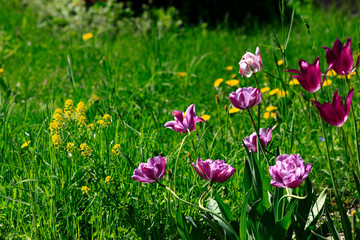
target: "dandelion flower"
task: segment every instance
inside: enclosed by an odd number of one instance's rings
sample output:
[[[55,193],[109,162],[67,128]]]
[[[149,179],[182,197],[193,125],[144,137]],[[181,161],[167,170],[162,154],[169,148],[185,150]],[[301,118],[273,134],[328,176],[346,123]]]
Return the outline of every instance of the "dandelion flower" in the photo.
[[[114,179],[110,176],[108,176],[105,178],[105,182],[109,184],[112,182],[113,182]]]
[[[92,190],[86,186],[83,186],[81,189],[82,193],[84,194],[88,194],[89,190],[90,191]]]
[[[90,39],[93,38],[93,34],[91,33],[85,33],[82,37],[83,41],[84,39],[85,41]]]
[[[4,71],[4,69],[2,68],[0,68],[0,73],[1,75]]]
[[[329,80],[325,80],[323,84],[324,87],[327,86],[331,85],[332,81],[333,80],[327,79]]]
[[[289,80],[289,85],[299,85],[299,84],[298,80],[294,78],[294,80],[293,78],[290,82]]]
[[[228,66],[227,65],[226,70],[230,72],[231,70],[232,72],[233,68],[232,66]]]
[[[267,92],[271,89],[268,87],[264,87],[260,89],[260,92],[263,93]]]
[[[266,112],[263,114],[263,118],[266,119],[271,118],[269,117],[274,118],[275,116],[275,114],[271,112]]]
[[[285,60],[278,60],[277,64],[280,66],[283,65],[284,61]]]
[[[220,78],[216,79],[214,83],[214,87],[219,87],[220,85],[224,80],[223,78]]]
[[[113,155],[117,155],[117,157],[120,153],[120,144],[115,144],[113,148],[112,149],[112,153]]]
[[[239,84],[239,80],[233,79],[234,80],[229,80],[225,82],[227,85],[231,86],[235,86]]]
[[[284,92],[286,91],[282,90],[278,92],[277,91],[277,96],[280,97],[284,97],[288,95],[288,91]]]
[[[176,74],[180,77],[184,77],[188,74],[185,72],[177,72]]]
[[[232,114],[240,111],[240,109],[234,107],[230,109],[229,110],[229,114]]]
[[[267,108],[266,106],[266,111],[269,112],[270,112],[277,109],[277,107],[273,106],[268,106]]]
[[[209,115],[205,114],[200,117],[202,118],[206,121],[207,121],[212,117]]]
[[[31,140],[27,141],[21,145],[21,148],[25,148],[28,147],[31,141],[29,141]]]
[[[236,74],[232,74],[231,77],[233,79],[234,79],[238,76]]]
[[[334,77],[335,76],[338,74],[332,69],[328,72],[329,75]]]
[[[280,90],[276,88],[277,89],[274,89],[270,91],[269,95],[273,95],[278,93]]]

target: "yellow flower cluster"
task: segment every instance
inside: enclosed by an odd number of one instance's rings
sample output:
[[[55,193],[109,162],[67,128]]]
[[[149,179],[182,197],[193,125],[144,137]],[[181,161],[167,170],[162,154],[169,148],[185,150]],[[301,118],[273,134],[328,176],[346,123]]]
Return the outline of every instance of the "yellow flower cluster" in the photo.
[[[62,143],[60,135],[60,131],[64,124],[64,119],[62,110],[58,108],[59,109],[56,109],[53,115],[52,122],[51,122],[49,127],[51,135],[52,135],[52,140],[53,144],[57,147],[60,147],[61,143]]]
[[[112,182],[112,184],[114,179],[110,176],[108,176],[105,178],[105,182],[109,184]]]
[[[91,155],[92,151],[89,146],[85,143],[82,143],[80,146],[81,155],[86,157]]]
[[[25,148],[28,147],[31,142],[30,140],[28,141],[27,141],[21,145],[21,148]]]
[[[112,150],[112,154],[115,155],[119,155],[120,153],[120,144],[115,144]]]
[[[108,114],[104,114],[104,115],[101,120],[98,120],[97,123],[98,125],[99,123],[100,127],[105,127],[110,125],[112,120],[111,116]]]
[[[68,144],[67,142],[67,152],[72,153],[74,152],[75,148],[75,147],[74,143],[69,142]]]
[[[272,112],[278,109],[276,108],[278,107],[272,106],[268,106],[267,108],[266,106],[266,111],[263,115],[264,120],[265,119],[274,118],[276,117],[275,113]]]
[[[89,187],[85,186],[84,185],[81,189],[81,190],[83,194],[88,194],[89,190],[90,192],[91,190]]]

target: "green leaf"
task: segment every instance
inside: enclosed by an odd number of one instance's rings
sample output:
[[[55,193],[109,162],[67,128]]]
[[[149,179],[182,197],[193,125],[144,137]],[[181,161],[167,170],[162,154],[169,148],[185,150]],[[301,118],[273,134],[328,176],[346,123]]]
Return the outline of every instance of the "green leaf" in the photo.
[[[177,225],[177,229],[179,233],[182,238],[182,239],[191,240],[187,226],[184,220],[184,218],[182,214],[180,206],[177,208],[176,219]]]
[[[308,214],[307,223],[306,221],[305,229],[306,229],[311,225],[314,223],[316,223],[317,219],[322,215],[322,211],[325,203],[326,197],[326,190],[328,189],[324,189],[320,194],[316,201],[312,207],[312,208]]]
[[[219,209],[221,213],[221,214],[224,218],[225,219],[230,222],[230,221],[234,221],[234,219],[233,215],[232,215],[230,210],[227,206],[218,195],[219,194],[214,193],[215,199],[217,202]]]
[[[249,194],[247,194],[243,202],[242,207],[241,215],[240,226],[240,238],[242,239],[246,239],[247,235],[247,212],[246,210],[248,203]]]
[[[333,220],[332,220],[328,210],[329,209],[325,208],[325,213],[328,221],[326,222],[329,229],[331,233],[334,240],[340,240],[340,237],[336,228],[335,227]]]

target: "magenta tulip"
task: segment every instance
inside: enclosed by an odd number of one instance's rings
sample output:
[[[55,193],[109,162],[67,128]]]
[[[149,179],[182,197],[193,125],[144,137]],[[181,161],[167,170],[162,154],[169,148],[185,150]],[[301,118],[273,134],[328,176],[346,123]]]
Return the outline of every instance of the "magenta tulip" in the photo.
[[[320,57],[316,58],[313,64],[309,64],[309,63],[301,59],[299,59],[299,63],[298,61],[300,71],[299,71],[295,69],[290,69],[284,71],[297,74],[299,75],[293,75],[290,77],[296,78],[301,86],[307,91],[313,93],[317,91],[320,88],[321,84],[321,72],[319,66],[319,61]]]
[[[341,98],[338,94],[338,90],[334,93],[333,98],[331,103],[326,102],[322,104],[316,101],[312,101],[318,110],[321,117],[324,121],[332,125],[337,127],[341,127],[346,121],[348,118],[350,110],[352,98],[353,96],[353,89],[351,89],[347,97],[344,105],[342,101],[342,96]]]
[[[260,128],[259,134],[260,142],[263,148],[264,148],[270,144],[272,137],[272,129],[267,128],[266,130],[262,128]],[[257,152],[257,136],[256,132],[255,132],[248,136],[244,139],[244,143],[248,149],[248,150],[253,152]]]
[[[231,102],[236,108],[244,110],[248,108],[250,108],[257,105],[261,102],[262,96],[260,90],[257,88],[249,87],[247,88],[238,88],[236,92],[232,92],[229,96]]]
[[[270,166],[269,169],[270,176],[273,178],[270,183],[273,186],[281,188],[295,188],[299,186],[308,176],[311,169],[312,169],[312,165],[309,163],[304,164],[303,160],[299,154],[295,155],[296,154],[286,155],[279,155],[276,159],[276,163],[274,166]]]
[[[200,117],[197,116],[195,112],[195,108],[194,104],[191,104],[187,109],[185,113],[185,114],[181,111],[177,110],[173,111],[173,115],[175,116],[175,121],[171,121],[167,122],[164,126],[168,128],[172,129],[180,133],[180,134],[189,132],[190,131],[195,131],[197,121],[198,122],[205,122],[205,120]]]
[[[353,58],[351,50],[351,36],[343,46],[342,42],[340,40],[336,39],[333,46],[333,50],[327,47],[322,47],[327,50],[326,51],[326,56],[327,62],[329,66],[329,70],[332,69],[338,74],[341,75],[347,75],[354,71],[358,67],[359,61],[359,56],[357,62],[355,69],[354,67],[353,69]]]
[[[262,69],[263,65],[259,47],[257,47],[256,49],[255,56],[253,53],[247,52],[243,55],[239,63],[240,68],[239,72],[242,76],[246,76],[247,78],[251,77],[252,74],[258,72]]]
[[[141,163],[138,168],[134,170],[132,178],[134,180],[145,183],[153,183],[162,179],[166,169],[166,157],[157,156],[153,158],[155,159],[149,158],[147,162],[148,163]]]
[[[193,167],[199,176],[204,179],[209,181],[222,183],[226,181],[234,174],[235,170],[232,166],[225,163],[224,160],[217,160],[215,161],[211,159],[208,159],[204,161],[200,158],[196,160],[196,166],[193,162],[192,165]]]

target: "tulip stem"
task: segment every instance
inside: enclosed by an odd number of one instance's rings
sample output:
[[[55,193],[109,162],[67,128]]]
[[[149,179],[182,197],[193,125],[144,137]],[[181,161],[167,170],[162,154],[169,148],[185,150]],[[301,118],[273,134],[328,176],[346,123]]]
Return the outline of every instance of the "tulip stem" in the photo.
[[[350,145],[348,141],[348,139],[343,128],[344,127],[340,127],[344,140],[348,149],[349,154],[352,161],[353,167],[353,169],[354,167],[358,177],[359,175],[360,177],[359,172],[359,171],[357,167],[356,168],[356,163],[354,158],[352,152]]]
[[[203,210],[210,213],[218,218],[226,224],[231,230],[234,234],[236,238],[236,239],[240,239],[240,238],[230,223],[219,214],[209,209],[204,207],[202,203],[203,198],[207,195],[212,187],[214,182],[212,180],[209,186],[205,192],[203,193],[199,199],[198,203],[199,205],[198,207]]]
[[[258,82],[256,76],[255,72],[253,75],[254,77],[257,88],[260,90]],[[252,68],[252,70],[253,70],[253,69]]]
[[[270,162],[267,155],[266,156],[266,152],[263,147],[261,143],[259,134],[259,130],[256,125],[252,116],[250,109],[249,108],[247,109],[253,125],[255,129],[257,137],[257,140],[259,144],[258,144],[260,147],[263,154],[264,155],[268,165],[270,166]]]
[[[158,181],[157,182],[158,184],[166,189],[176,198],[180,201],[190,205],[194,207],[198,207],[198,206],[185,200],[181,198],[172,190],[168,187],[164,185]]]
[[[352,117],[354,124],[355,143],[356,149],[356,153],[358,164],[358,170],[359,172],[360,164],[360,154],[358,141],[357,128],[356,118],[355,115],[354,108],[351,106]],[[348,91],[350,92],[350,87],[349,78],[346,76],[345,76],[347,84]]]
[[[176,191],[176,181],[177,177],[176,175],[177,171],[177,167],[179,158],[181,151],[182,148],[185,141],[185,139],[190,135],[186,135],[183,139],[181,143],[180,148],[179,148],[177,157],[175,162],[174,177],[174,191]]]

